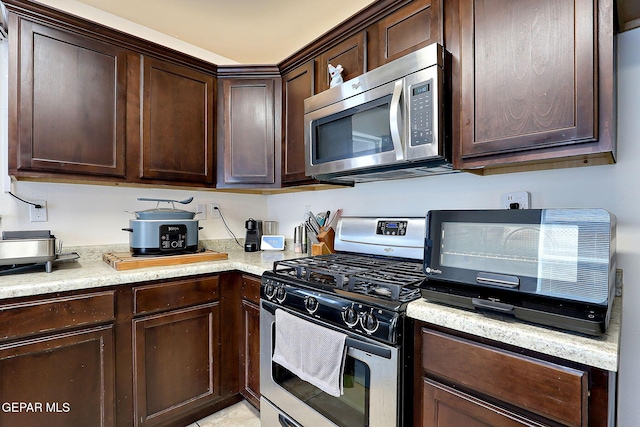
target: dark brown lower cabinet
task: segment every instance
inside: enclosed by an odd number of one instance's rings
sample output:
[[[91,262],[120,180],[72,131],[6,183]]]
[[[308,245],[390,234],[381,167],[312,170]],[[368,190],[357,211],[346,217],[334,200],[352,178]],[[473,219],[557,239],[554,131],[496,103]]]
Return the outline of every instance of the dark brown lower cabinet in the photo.
[[[195,276],[122,285],[96,291],[76,291],[52,295],[0,300],[0,427],[77,427],[183,427],[245,398],[259,408],[259,302],[260,278],[232,271],[219,274]]]
[[[563,360],[533,353],[529,351],[417,322],[414,335],[415,342],[414,425],[427,427],[490,426],[502,427],[521,426],[539,426],[606,427],[613,409],[609,407],[609,394],[616,392],[610,388],[609,372]]]
[[[527,419],[516,413],[494,405],[470,395],[423,377],[423,405],[422,409],[424,414],[421,425],[479,427],[495,426],[506,427],[535,426],[543,426],[550,425]]]
[[[161,425],[179,414],[212,401],[219,397],[220,366],[219,361],[219,304],[215,302],[198,306],[135,319],[133,323],[134,347],[135,426],[148,426]]]
[[[41,426],[55,427],[78,426],[92,426],[109,427],[114,426],[114,333],[112,324],[80,330],[18,341],[0,346],[0,426],[24,427]]]
[[[242,286],[243,293],[242,298],[242,326],[241,337],[242,345],[240,350],[241,382],[241,394],[254,406],[259,409],[260,405],[260,310],[259,306],[260,290],[260,279],[251,276],[243,275]]]

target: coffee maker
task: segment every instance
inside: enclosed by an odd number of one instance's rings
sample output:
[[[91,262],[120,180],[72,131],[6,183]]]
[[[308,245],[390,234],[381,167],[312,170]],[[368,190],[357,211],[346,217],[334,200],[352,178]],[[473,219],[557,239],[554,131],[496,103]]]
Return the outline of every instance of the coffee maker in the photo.
[[[245,223],[246,232],[245,243],[244,248],[245,252],[253,252],[260,251],[262,232],[262,220],[254,220],[253,218],[249,218]]]

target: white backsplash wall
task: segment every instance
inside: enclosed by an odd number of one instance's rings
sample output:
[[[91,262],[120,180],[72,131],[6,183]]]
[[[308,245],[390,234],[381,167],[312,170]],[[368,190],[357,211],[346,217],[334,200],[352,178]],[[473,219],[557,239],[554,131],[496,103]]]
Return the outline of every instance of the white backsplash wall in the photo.
[[[23,230],[48,229],[67,246],[78,246],[129,243],[129,233],[121,230],[127,227],[134,215],[125,211],[135,211],[155,208],[156,203],[137,201],[138,197],[156,198],[180,200],[193,196],[195,200],[187,205],[176,204],[176,208],[192,211],[196,211],[196,204],[204,204],[207,208],[207,219],[200,222],[199,238],[203,240],[233,238],[224,226],[222,219],[210,219],[210,203],[218,203],[223,216],[234,234],[240,239],[245,236],[244,221],[250,217],[257,219],[266,219],[267,203],[265,195],[239,195],[206,191],[166,189],[43,183],[18,181],[13,183],[14,193],[25,200],[47,200],[48,222],[29,222],[29,206],[4,193],[0,193],[0,230]],[[160,207],[169,207],[167,203],[162,203]]]
[[[640,302],[640,85],[640,28],[617,35],[618,49],[618,164],[611,165],[487,176],[477,176],[467,173],[379,183],[360,184],[353,188],[307,193],[296,193],[270,196],[268,200],[269,214],[280,221],[280,228],[292,235],[294,226],[302,221],[306,205],[315,213],[343,208],[345,215],[367,215],[384,216],[389,215],[424,216],[429,209],[471,209],[500,208],[500,194],[513,191],[530,191],[532,208],[583,207],[599,207],[607,209],[618,217],[617,244],[618,266],[624,273],[622,334],[619,382],[618,427],[636,427],[640,418],[640,406],[636,403],[640,390],[640,311],[637,307]]]

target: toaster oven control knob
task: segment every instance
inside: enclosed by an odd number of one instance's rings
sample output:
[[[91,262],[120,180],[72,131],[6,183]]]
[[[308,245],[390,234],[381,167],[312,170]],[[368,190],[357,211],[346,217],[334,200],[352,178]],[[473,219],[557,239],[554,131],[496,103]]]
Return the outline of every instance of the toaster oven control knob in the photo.
[[[276,291],[276,300],[281,303],[285,300],[286,295],[286,291],[284,287],[282,286],[280,287],[278,287]]]
[[[352,307],[348,307],[343,311],[342,315],[343,319],[347,326],[351,327],[355,326],[358,322],[358,318],[356,310]]]
[[[318,310],[319,306],[317,299],[313,297],[308,297],[305,301],[305,307],[310,314],[312,314]]]
[[[379,323],[376,317],[371,313],[368,313],[363,316],[361,321],[363,329],[369,333],[373,333],[378,327]]]

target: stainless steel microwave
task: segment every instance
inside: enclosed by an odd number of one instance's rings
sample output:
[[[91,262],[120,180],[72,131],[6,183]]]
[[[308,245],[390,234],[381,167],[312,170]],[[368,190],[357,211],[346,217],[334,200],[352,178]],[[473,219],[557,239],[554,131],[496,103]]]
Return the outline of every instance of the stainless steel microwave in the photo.
[[[452,171],[448,157],[451,145],[445,143],[444,114],[444,73],[445,51],[440,44],[432,44],[307,99],[304,104],[305,158],[305,173],[322,181],[363,182],[382,179],[392,179],[435,174]]]
[[[427,215],[427,233],[425,241],[424,268],[427,278],[422,287],[422,294],[426,299],[477,310],[484,310],[509,314],[524,320],[593,335],[605,333],[615,292],[616,217],[605,209],[574,209],[500,210],[470,210],[430,211]]]

